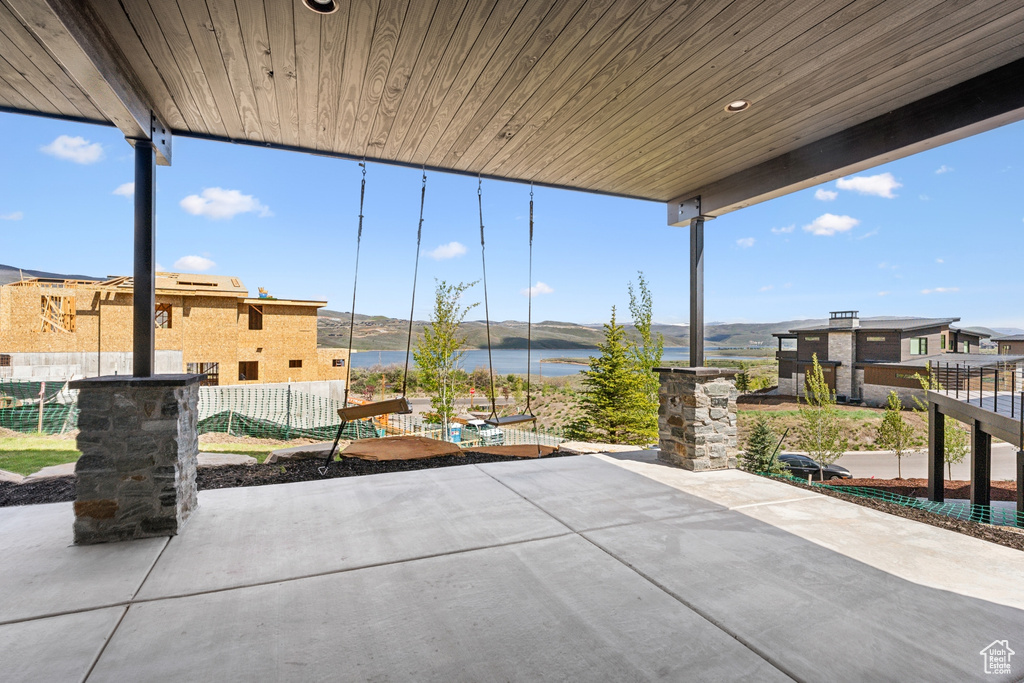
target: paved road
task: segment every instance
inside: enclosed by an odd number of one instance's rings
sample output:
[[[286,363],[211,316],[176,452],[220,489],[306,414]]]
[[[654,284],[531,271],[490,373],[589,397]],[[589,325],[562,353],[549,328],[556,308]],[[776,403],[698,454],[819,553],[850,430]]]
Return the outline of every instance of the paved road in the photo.
[[[891,452],[881,451],[872,452],[854,452],[848,453],[838,460],[837,464],[850,470],[854,477],[893,478],[897,476],[897,460]],[[992,479],[997,480],[1015,480],[1015,468],[1016,450],[1011,444],[993,444],[992,453]],[[927,478],[927,462],[925,453],[918,453],[902,459],[902,473],[904,478]],[[952,467],[953,478],[959,480],[970,480],[970,455],[965,461]]]
[[[410,398],[409,402],[414,414],[421,414],[430,411],[430,398]],[[469,399],[463,398],[456,400],[456,407],[465,410],[471,405]],[[515,402],[511,399],[507,401],[502,397],[497,397],[496,404],[500,407]],[[473,400],[473,404],[479,406],[490,403],[484,398],[480,397]]]

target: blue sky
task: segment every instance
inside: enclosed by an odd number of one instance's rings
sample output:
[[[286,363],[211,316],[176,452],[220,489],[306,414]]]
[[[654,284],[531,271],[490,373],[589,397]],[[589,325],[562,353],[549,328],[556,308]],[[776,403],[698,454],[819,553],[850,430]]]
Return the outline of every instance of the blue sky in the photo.
[[[706,225],[706,313],[708,321],[765,322],[825,316],[829,310],[856,309],[863,315],[960,316],[965,324],[1024,328],[1020,255],[1024,253],[1024,123],[1018,123],[724,216]],[[174,141],[174,166],[157,170],[157,260],[167,270],[239,276],[253,293],[260,285],[279,298],[326,299],[335,310],[349,310],[360,174],[357,163],[257,148],[179,138]],[[607,321],[612,304],[626,317],[627,283],[642,269],[651,284],[657,321],[677,323],[688,321],[688,230],[666,227],[663,204],[536,187],[534,279],[527,282],[528,185],[484,180],[484,217],[487,230],[488,284],[492,319],[526,319],[527,284],[535,285],[534,320]],[[132,200],[118,191],[133,175],[132,151],[116,129],[0,113],[0,263],[26,268],[103,276],[132,272]],[[421,185],[419,170],[369,164],[357,312],[407,317]],[[430,172],[416,317],[428,317],[434,279],[477,281],[481,272],[475,178]],[[480,286],[471,290],[471,301],[483,300]],[[470,317],[483,318],[482,306]]]

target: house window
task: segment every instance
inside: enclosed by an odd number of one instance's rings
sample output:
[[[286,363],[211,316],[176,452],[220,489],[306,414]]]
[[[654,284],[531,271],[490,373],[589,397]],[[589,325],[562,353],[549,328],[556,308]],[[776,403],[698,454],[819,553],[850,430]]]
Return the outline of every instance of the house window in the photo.
[[[1011,354],[1011,345],[1004,345],[1000,348],[1002,348],[1002,354]],[[4,356],[0,355],[0,366],[4,366],[3,360]],[[8,363],[9,364],[9,359]]]
[[[868,336],[867,338],[866,336],[866,341],[871,342],[885,342],[886,338],[887,337],[881,336]]]
[[[927,355],[928,352],[927,347],[927,338],[921,337],[923,338],[912,338],[910,341],[910,355]]]
[[[199,363],[187,363],[186,370],[188,374],[205,374],[206,378],[201,382],[201,386],[219,386],[219,363],[211,362]]]
[[[302,360],[300,359],[298,360],[289,360],[289,368],[301,368],[302,366]]]
[[[11,367],[12,363],[12,359],[11,355],[7,354],[0,354],[0,367]]]
[[[254,381],[258,380],[258,361],[239,361],[239,381]]]
[[[809,342],[816,342],[820,340],[820,337],[816,336],[806,336],[805,338],[804,336],[804,341]]]
[[[171,329],[172,325],[172,305],[168,303],[158,303],[155,307],[155,325],[157,329]]]
[[[263,306],[251,305],[249,307],[248,330],[263,330]]]
[[[71,296],[51,295],[41,295],[41,332],[76,332],[76,323],[75,298]]]
[[[345,361],[344,359],[336,358],[337,359],[332,359],[332,367],[345,367]]]
[[[965,341],[961,342],[961,353],[970,353],[970,342],[968,341]]]
[[[940,346],[942,350],[946,350],[947,346],[947,342],[946,335],[941,335],[940,338]]]

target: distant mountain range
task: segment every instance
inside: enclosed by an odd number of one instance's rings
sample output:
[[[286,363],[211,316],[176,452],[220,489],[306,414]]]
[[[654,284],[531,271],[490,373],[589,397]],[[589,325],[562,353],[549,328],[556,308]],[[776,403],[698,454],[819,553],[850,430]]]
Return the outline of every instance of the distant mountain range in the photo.
[[[771,346],[775,343],[771,333],[786,331],[795,327],[822,322],[813,320],[796,320],[773,323],[713,323],[705,325],[705,338],[710,347],[732,347]],[[555,349],[595,348],[604,338],[603,326],[599,324],[581,324],[550,320],[532,324],[532,341],[534,348]],[[356,314],[352,348],[356,350],[400,350],[405,348],[408,332],[408,320]],[[318,321],[318,338],[320,346],[342,348],[348,345],[349,313],[321,309]],[[527,324],[522,321],[491,321],[491,343],[493,349],[520,349],[527,347]],[[664,335],[666,347],[689,346],[688,326],[655,324],[652,331]],[[468,348],[487,348],[485,321],[475,320],[464,323]],[[416,320],[413,325],[414,339],[418,336],[426,323]],[[627,333],[636,334],[631,325],[626,325]]]
[[[705,339],[708,346],[721,348],[772,347],[775,343],[772,334],[804,326],[826,324],[824,318],[764,323],[730,323],[710,322],[705,325]],[[543,321],[532,325],[533,347],[547,349],[575,349],[596,347],[604,338],[602,324],[581,324],[558,321]],[[401,350],[405,348],[408,331],[408,320],[357,314],[353,345],[355,350]],[[349,313],[320,309],[318,320],[318,341],[321,346],[343,348],[348,344]],[[510,320],[491,323],[492,349],[524,349],[527,343],[527,323]],[[63,279],[103,279],[95,276],[57,273],[26,269],[0,264],[0,285],[16,282],[25,277],[37,277]],[[688,325],[654,324],[653,329],[664,336],[666,347],[689,346]],[[483,320],[465,322],[468,347],[486,349],[486,330]],[[973,330],[993,335],[1024,334],[1021,328],[1000,327],[996,328],[974,327]],[[413,337],[419,336],[426,322],[414,321]],[[633,327],[627,324],[627,332],[635,334]]]
[[[777,341],[771,335],[800,327],[827,324],[826,319],[804,319],[767,323],[726,323],[714,322],[705,324],[705,341],[708,347],[723,348],[774,347]],[[603,326],[599,324],[581,324],[550,320],[532,324],[532,342],[534,348],[567,350],[596,347],[604,338]],[[352,348],[358,351],[377,350],[405,350],[408,331],[408,320],[356,314]],[[348,343],[350,313],[321,309],[318,320],[318,342],[323,347],[345,348]],[[525,349],[527,344],[527,324],[522,321],[491,321],[491,343],[493,349]],[[689,345],[688,325],[654,324],[653,331],[664,336],[666,347],[684,347]],[[468,348],[487,348],[485,321],[475,320],[464,323]],[[976,331],[994,336],[1024,333],[1019,328],[997,328],[971,327]],[[413,342],[426,325],[426,321],[413,321]],[[627,333],[636,334],[632,325],[626,325]]]
[[[0,285],[8,284],[19,281],[24,278],[40,277],[44,278],[67,279],[103,279],[92,276],[68,274],[63,274],[24,269],[20,269],[16,267],[0,264]]]

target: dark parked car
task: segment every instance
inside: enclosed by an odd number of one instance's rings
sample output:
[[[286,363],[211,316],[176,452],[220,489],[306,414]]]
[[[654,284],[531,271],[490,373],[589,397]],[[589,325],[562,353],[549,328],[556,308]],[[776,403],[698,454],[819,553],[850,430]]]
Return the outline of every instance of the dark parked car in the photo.
[[[806,480],[809,474],[816,481],[836,479],[852,479],[851,473],[846,469],[837,465],[828,465],[823,468],[820,464],[807,456],[792,454],[783,454],[779,456],[779,460],[789,471],[792,476]]]

